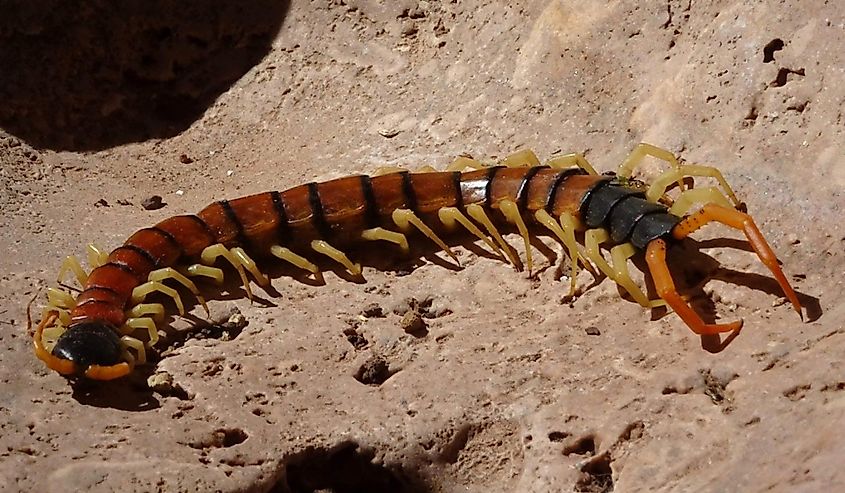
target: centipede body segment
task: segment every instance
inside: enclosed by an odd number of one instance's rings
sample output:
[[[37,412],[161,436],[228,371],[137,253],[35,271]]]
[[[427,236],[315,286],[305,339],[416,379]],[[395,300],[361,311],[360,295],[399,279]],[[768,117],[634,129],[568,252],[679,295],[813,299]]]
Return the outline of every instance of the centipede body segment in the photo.
[[[412,241],[430,241],[457,262],[443,235],[457,229],[466,231],[517,267],[523,263],[503,237],[502,227],[517,231],[525,243],[525,268],[533,270],[530,236],[541,231],[559,240],[570,260],[570,294],[574,294],[577,272],[581,266],[611,278],[645,308],[668,304],[696,334],[712,334],[740,329],[742,323],[706,324],[677,292],[666,262],[667,248],[711,221],[742,230],[757,254],[772,273],[799,315],[802,308],[767,242],[716,167],[681,164],[669,151],[640,143],[614,174],[599,175],[581,154],[556,157],[543,166],[530,150],[507,157],[500,166],[488,167],[462,156],[444,172],[394,170],[375,176],[361,175],[215,202],[198,213],[171,217],[131,235],[123,245],[108,253],[89,247],[90,274],[71,256],[60,268],[60,278],[72,271],[84,289],[75,297],[54,288],[48,291],[48,305],[34,333],[35,354],[57,373],[105,381],[121,377],[146,360],[146,349],[157,343],[166,308],[162,304],[145,302],[155,292],[170,298],[180,315],[185,313],[179,289],[190,291],[207,311],[206,303],[193,279],[202,277],[222,284],[225,263],[236,270],[248,296],[252,297],[251,281],[265,287],[270,281],[259,266],[270,259],[279,259],[319,276],[316,258],[330,259],[357,276],[362,267],[347,256],[349,248],[361,242],[375,242],[407,252]],[[651,300],[629,275],[628,259],[643,251],[659,298]],[[646,188],[630,177],[646,155],[668,162],[670,168]],[[721,188],[687,188],[683,181],[690,176],[713,178]],[[670,200],[666,190],[677,184],[681,191]],[[583,244],[578,242],[576,232],[583,232]],[[703,207],[687,215],[696,204]],[[601,248],[609,249],[609,261]]]

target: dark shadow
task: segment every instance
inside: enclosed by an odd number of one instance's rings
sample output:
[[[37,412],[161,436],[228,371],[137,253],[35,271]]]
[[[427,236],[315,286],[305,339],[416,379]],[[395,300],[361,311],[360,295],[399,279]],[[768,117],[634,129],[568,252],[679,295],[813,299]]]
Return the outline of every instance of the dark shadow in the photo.
[[[159,408],[160,404],[153,391],[147,384],[147,378],[155,371],[153,366],[139,366],[128,376],[117,380],[105,382],[83,379],[70,379],[73,398],[82,405],[100,408],[110,408],[128,411],[138,412],[154,410]]]
[[[189,127],[217,98],[267,54],[288,10],[288,0],[262,0],[243,2],[204,0],[181,2],[154,0],[63,2],[56,0],[4,1],[0,18],[0,127],[38,148],[83,151],[99,150],[127,143],[174,136]]]
[[[269,491],[273,493],[309,493],[322,492],[345,493],[422,493],[434,490],[419,474],[416,470],[408,470],[399,465],[392,466],[373,462],[375,455],[374,451],[365,449],[353,442],[347,442],[330,448],[310,448],[286,459],[282,477]]]

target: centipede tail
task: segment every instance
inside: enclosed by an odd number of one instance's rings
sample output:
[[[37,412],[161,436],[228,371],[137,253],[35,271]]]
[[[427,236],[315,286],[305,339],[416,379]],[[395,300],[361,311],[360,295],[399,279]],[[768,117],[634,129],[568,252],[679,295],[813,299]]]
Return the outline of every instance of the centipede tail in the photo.
[[[570,259],[571,275],[570,295],[575,294],[578,266],[604,273],[646,308],[668,303],[694,332],[702,334],[738,329],[741,323],[708,325],[676,294],[665,259],[667,245],[681,240],[707,222],[718,221],[743,230],[762,260],[769,267],[799,314],[801,307],[770,248],[749,216],[736,210],[740,203],[717,169],[703,166],[682,165],[667,151],[642,143],[620,167],[616,176],[598,175],[582,155],[561,156],[542,166],[530,150],[506,158],[501,166],[486,167],[469,158],[459,158],[447,171],[414,173],[402,170],[374,176],[354,176],[212,203],[195,215],[178,215],[136,232],[108,255],[91,247],[92,272],[86,274],[74,257],[67,257],[59,273],[73,272],[84,287],[76,298],[53,288],[48,293],[49,305],[34,333],[35,355],[60,374],[99,380],[118,379],[146,360],[146,350],[159,340],[158,327],[167,311],[161,303],[146,303],[146,296],[157,292],[169,298],[181,315],[185,307],[177,288],[188,289],[207,311],[205,300],[191,278],[205,277],[222,283],[224,263],[236,269],[248,297],[252,297],[251,282],[264,286],[270,282],[258,264],[277,258],[319,276],[316,258],[330,259],[357,276],[362,270],[344,251],[360,242],[378,242],[408,252],[412,241],[430,241],[457,263],[458,258],[441,235],[456,228],[467,231],[518,268],[523,262],[503,237],[501,229],[515,230],[525,241],[525,267],[534,268],[529,235],[542,231],[559,240]],[[649,155],[668,161],[672,169],[660,176],[648,190],[633,185],[630,176],[640,160]],[[630,277],[627,259],[643,250],[660,299],[649,299]],[[683,189],[686,176],[706,176],[716,179],[725,189]],[[666,189],[676,182],[683,188],[671,207],[666,204]],[[695,202],[705,204],[700,212],[684,215]],[[609,246],[610,262],[601,253],[601,245]],[[576,230],[584,233],[584,245],[576,242]]]

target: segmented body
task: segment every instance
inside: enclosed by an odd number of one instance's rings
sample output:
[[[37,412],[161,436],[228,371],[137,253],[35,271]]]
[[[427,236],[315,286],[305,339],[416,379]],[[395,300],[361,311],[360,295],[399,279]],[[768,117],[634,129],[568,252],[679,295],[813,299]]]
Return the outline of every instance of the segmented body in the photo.
[[[314,268],[304,257],[319,252],[337,260],[352,270],[361,269],[347,259],[341,249],[366,240],[385,240],[407,249],[406,235],[430,238],[452,255],[439,236],[459,224],[495,248],[501,247],[513,261],[517,261],[497,230],[504,225],[515,226],[525,239],[529,268],[531,264],[528,227],[549,230],[562,241],[572,259],[573,275],[579,262],[589,267],[588,259],[628,290],[635,290],[616,261],[612,268],[589,247],[587,252],[574,243],[574,229],[600,232],[592,240],[626,246],[627,257],[660,241],[664,245],[678,239],[676,232],[684,219],[658,200],[649,199],[643,190],[609,176],[597,175],[581,156],[576,155],[552,166],[534,166],[531,158],[520,167],[498,166],[473,170],[415,173],[404,171],[376,176],[351,176],[321,183],[310,183],[279,192],[274,191],[213,203],[195,215],[177,215],[134,233],[89,274],[81,292],[69,306],[69,322],[53,348],[45,348],[42,334],[36,335],[36,353],[52,368],[64,374],[84,374],[90,378],[111,379],[125,374],[126,345],[120,343],[129,308],[138,303],[137,288],[151,281],[151,275],[170,267],[213,264],[217,256],[224,256],[239,269],[243,280],[245,266],[260,284],[267,282],[249,258],[276,256],[301,267]],[[38,330],[56,323],[58,310],[47,313]],[[484,227],[493,240],[481,234],[479,227]]]

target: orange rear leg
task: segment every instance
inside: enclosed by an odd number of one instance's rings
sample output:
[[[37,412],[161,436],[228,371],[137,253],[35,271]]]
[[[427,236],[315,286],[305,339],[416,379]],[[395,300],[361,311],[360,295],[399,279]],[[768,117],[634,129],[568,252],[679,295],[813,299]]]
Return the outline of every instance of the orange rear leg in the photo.
[[[793,306],[795,311],[803,318],[800,302],[785,276],[779,264],[776,256],[753,220],[749,215],[734,209],[710,203],[704,205],[699,211],[683,219],[673,230],[672,234],[677,239],[682,239],[694,232],[706,224],[715,221],[744,232],[749,242],[760,259],[769,269],[774,276],[787,298]]]
[[[646,252],[646,259],[658,296],[666,302],[688,326],[695,333],[701,335],[709,335],[735,331],[741,328],[743,323],[741,320],[725,324],[706,324],[701,318],[677,292],[666,262],[666,244],[664,240],[657,239],[649,243]]]

